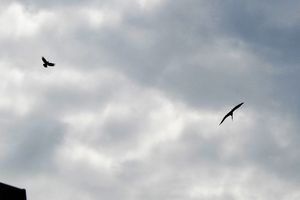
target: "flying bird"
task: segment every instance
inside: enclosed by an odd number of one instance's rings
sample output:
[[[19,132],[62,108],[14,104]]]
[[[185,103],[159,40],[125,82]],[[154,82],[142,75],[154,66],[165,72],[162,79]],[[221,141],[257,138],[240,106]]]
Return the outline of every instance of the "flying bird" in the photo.
[[[231,117],[233,121],[233,112],[237,109],[242,105],[245,103],[243,102],[239,104],[232,109],[231,110],[231,111],[226,114],[223,118],[219,125],[221,125],[226,118],[230,116],[231,116]]]
[[[55,64],[48,61],[43,57],[42,56],[43,66],[46,68],[49,66],[53,67]]]

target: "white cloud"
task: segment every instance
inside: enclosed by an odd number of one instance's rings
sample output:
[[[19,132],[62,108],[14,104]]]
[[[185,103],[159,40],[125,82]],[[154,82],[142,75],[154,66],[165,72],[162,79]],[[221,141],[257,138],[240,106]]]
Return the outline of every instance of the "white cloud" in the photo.
[[[120,23],[122,19],[122,16],[119,15],[121,14],[112,10],[106,9],[100,9],[86,8],[82,10],[83,16],[87,16],[87,20],[93,28],[101,28],[101,26],[110,26],[108,27],[118,26]]]
[[[158,6],[164,3],[164,0],[138,0],[138,2],[140,6],[143,10],[150,10],[154,9]]]
[[[25,8],[22,4],[16,3],[12,3],[5,9],[1,11],[0,18],[0,38],[15,38],[32,37],[36,35],[44,26],[47,26],[47,22],[53,18],[53,14],[51,12],[45,11],[33,12]]]

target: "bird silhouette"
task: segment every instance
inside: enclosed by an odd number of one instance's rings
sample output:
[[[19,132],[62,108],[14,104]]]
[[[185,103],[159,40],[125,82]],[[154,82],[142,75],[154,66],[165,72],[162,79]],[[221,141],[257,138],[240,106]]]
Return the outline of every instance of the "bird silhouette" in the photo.
[[[43,66],[46,68],[49,66],[53,67],[55,64],[48,61],[43,57],[42,56]]]
[[[223,118],[219,125],[221,125],[226,118],[230,116],[232,117],[232,121],[233,119],[233,112],[237,109],[242,105],[245,103],[243,102],[239,104],[232,109],[231,110],[231,111],[226,114]]]

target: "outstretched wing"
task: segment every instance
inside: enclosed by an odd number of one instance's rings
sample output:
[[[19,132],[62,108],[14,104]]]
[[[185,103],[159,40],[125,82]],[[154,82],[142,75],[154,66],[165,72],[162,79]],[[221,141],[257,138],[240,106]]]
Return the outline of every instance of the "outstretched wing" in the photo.
[[[236,106],[231,110],[232,112],[239,108],[240,106],[244,104],[244,102],[241,103]]]
[[[47,65],[50,66],[54,66],[56,64],[48,62]]]
[[[42,62],[43,60],[44,64],[48,64],[48,62],[43,56],[42,58]]]
[[[228,116],[230,116],[230,112],[226,114],[223,118],[219,125],[221,125]]]

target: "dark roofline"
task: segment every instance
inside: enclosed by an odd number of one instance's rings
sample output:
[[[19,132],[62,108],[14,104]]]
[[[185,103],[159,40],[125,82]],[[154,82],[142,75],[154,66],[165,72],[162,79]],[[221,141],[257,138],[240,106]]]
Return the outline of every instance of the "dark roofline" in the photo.
[[[26,190],[22,188],[20,188],[13,186],[0,182],[0,186],[3,185],[1,186],[8,187],[21,190]]]

